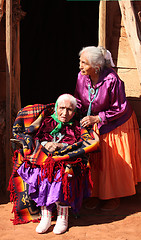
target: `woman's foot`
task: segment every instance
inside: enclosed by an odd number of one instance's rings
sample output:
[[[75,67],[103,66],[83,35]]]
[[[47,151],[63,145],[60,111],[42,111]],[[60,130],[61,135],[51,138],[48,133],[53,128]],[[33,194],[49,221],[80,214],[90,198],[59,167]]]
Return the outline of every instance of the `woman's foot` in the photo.
[[[36,232],[39,233],[44,233],[48,230],[51,225],[51,218],[52,212],[48,211],[44,205],[42,208],[41,206],[41,220],[37,227],[36,228]]]
[[[88,198],[85,204],[85,208],[88,209],[95,209],[99,204],[100,200],[98,198],[94,197],[89,197],[91,198]]]
[[[62,206],[58,205],[58,210],[57,208],[58,214],[56,224],[53,230],[54,233],[57,234],[61,234],[65,232],[67,230],[68,226],[68,206]]]
[[[113,199],[106,200],[103,202],[105,202],[100,209],[103,211],[111,211],[115,210],[119,207],[120,203],[120,198],[115,198]]]

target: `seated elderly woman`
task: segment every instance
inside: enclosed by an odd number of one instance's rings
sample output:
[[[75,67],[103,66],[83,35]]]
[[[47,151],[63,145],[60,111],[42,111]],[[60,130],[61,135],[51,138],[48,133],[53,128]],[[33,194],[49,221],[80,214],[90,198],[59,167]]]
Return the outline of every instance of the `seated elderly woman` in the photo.
[[[76,211],[80,208],[84,194],[84,190],[86,198],[89,194],[88,185],[87,185],[86,189],[82,189],[82,191],[74,197],[73,201],[69,202],[68,200],[64,199],[64,196],[62,188],[61,171],[59,167],[53,177],[53,181],[50,182],[47,177],[44,178],[38,183],[42,176],[41,167],[37,166],[34,167],[24,162],[19,168],[17,172],[21,177],[29,186],[29,194],[32,200],[36,202],[37,206],[41,206],[41,220],[39,224],[36,229],[36,233],[45,233],[51,225],[51,219],[53,207],[57,205],[58,216],[57,217],[57,221],[53,231],[56,234],[60,234],[66,231],[68,227],[68,207],[70,206]],[[45,149],[51,153],[68,145],[73,144],[78,141],[79,141],[81,133],[79,122],[73,118],[77,104],[76,100],[72,95],[68,94],[62,94],[57,100],[55,106],[55,112],[50,116],[45,116],[41,124],[34,137],[34,140],[38,140]],[[70,173],[70,183],[69,184],[70,192],[72,192],[72,185],[76,183],[71,181],[72,178]],[[81,174],[77,169],[76,174]]]

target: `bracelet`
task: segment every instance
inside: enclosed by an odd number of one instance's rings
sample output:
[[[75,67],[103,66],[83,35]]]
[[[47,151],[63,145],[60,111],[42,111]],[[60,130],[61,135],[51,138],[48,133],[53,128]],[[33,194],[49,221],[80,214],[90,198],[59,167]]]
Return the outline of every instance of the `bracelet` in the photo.
[[[100,123],[101,121],[102,123],[102,120],[100,116],[98,115]]]

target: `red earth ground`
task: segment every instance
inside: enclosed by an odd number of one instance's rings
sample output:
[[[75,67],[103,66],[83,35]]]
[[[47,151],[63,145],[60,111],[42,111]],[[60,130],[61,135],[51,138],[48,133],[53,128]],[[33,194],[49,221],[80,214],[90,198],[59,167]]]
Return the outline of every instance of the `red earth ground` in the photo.
[[[110,212],[103,212],[98,208],[94,210],[86,210],[84,206],[82,208],[80,214],[80,218],[76,219],[70,214],[69,219],[69,228],[67,232],[61,235],[55,235],[52,231],[55,221],[52,221],[52,225],[46,234],[38,234],[34,231],[38,223],[30,223],[17,225],[13,225],[10,220],[13,216],[11,212],[12,208],[12,204],[9,202],[1,201],[0,208],[1,217],[0,220],[0,240],[62,240],[122,240],[141,240],[141,192],[140,188],[136,195],[130,197],[122,198],[119,208],[114,211]]]

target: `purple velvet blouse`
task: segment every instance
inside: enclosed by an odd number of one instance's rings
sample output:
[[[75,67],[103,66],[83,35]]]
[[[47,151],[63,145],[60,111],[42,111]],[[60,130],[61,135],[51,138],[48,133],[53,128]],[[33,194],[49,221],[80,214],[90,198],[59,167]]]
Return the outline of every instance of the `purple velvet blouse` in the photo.
[[[132,113],[132,110],[126,98],[124,85],[124,81],[120,80],[116,72],[111,68],[104,68],[100,75],[98,82],[95,86],[95,91],[98,87],[98,93],[94,101],[92,102],[91,115],[97,115],[101,118],[101,122],[98,125],[99,131],[100,129],[100,134],[104,134],[109,132],[113,130],[117,127],[121,125],[129,119]],[[86,116],[90,101],[89,100],[88,84],[90,84],[91,89],[93,87],[92,86],[90,78],[88,75],[83,75],[79,71],[75,92],[75,96],[77,100],[78,104],[78,107],[81,111],[83,116]],[[93,99],[94,95],[91,94],[91,100]]]
[[[79,122],[74,120],[73,124],[71,125],[63,125],[61,130],[60,131],[61,134],[64,135],[64,136],[60,142],[62,143],[66,143],[71,145],[72,144],[78,141],[79,141],[81,133],[80,123]],[[46,116],[43,121],[35,136],[35,139],[37,139],[41,142],[46,140],[51,142],[53,138],[50,134],[50,132],[59,124],[50,116]]]

